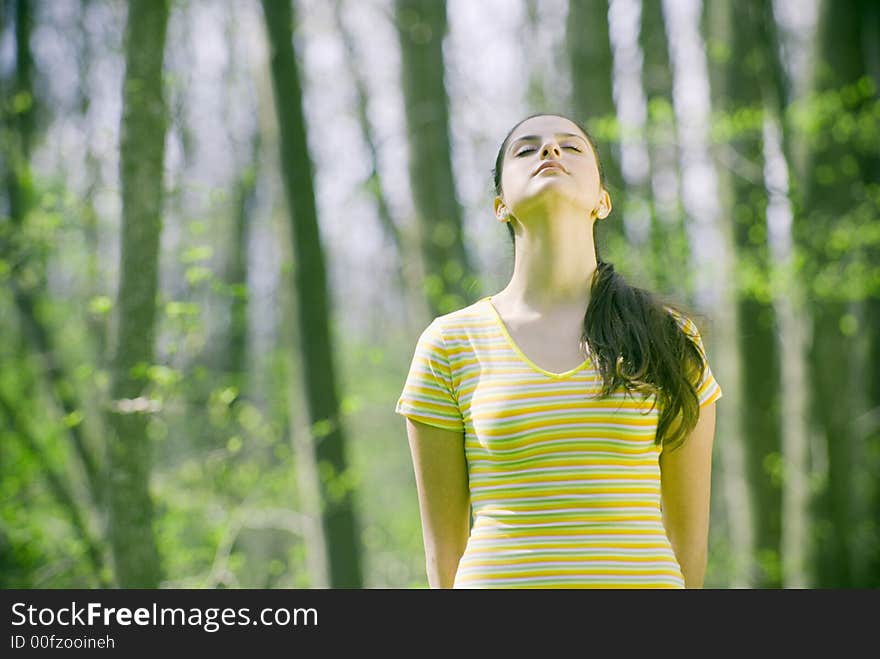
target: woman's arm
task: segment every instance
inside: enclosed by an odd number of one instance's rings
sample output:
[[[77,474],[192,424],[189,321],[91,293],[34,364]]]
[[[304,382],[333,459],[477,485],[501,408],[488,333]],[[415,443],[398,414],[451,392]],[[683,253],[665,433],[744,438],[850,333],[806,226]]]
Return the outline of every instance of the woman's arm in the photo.
[[[418,494],[426,561],[427,577],[431,588],[451,588],[469,535],[470,500],[463,432],[444,429],[426,424],[407,418],[407,431],[413,462]]]
[[[700,414],[697,424],[681,446],[674,450],[663,451],[660,457],[663,522],[684,576],[686,588],[702,588],[706,568],[709,522],[711,463],[715,424],[715,401],[700,409]]]

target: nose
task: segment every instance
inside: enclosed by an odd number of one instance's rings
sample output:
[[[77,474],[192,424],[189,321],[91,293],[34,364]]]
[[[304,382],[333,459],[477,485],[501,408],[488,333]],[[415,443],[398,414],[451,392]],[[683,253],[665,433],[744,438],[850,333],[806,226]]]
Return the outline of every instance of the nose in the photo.
[[[561,150],[555,141],[543,144],[541,151],[541,158],[545,159],[551,154],[556,158],[561,157]]]

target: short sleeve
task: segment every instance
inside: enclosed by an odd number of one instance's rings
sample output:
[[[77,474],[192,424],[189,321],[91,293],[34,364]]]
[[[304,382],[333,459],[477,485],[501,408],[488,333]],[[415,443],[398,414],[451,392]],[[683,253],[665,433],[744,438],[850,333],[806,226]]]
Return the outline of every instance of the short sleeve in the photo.
[[[707,354],[698,329],[693,321],[686,316],[673,312],[672,314],[679,325],[696,345],[702,357],[705,368],[701,377],[696,387],[699,401],[699,406],[703,407],[721,398],[723,393],[719,384],[715,379],[709,364]]]
[[[449,430],[460,431],[465,427],[453,386],[450,364],[443,336],[435,319],[422,333],[418,339],[403,390],[396,404],[395,412],[426,424]]]

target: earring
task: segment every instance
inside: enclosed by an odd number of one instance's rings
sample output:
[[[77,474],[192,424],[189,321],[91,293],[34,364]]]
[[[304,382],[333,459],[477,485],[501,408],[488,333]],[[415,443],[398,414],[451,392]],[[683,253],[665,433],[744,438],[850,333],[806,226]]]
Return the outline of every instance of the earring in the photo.
[[[504,208],[501,212],[501,215],[504,220],[507,220],[509,217],[509,213],[508,209]]]

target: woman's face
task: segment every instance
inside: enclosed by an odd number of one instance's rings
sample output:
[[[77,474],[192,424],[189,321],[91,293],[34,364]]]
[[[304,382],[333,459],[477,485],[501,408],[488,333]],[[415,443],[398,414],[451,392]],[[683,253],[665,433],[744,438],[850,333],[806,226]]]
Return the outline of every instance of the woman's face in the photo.
[[[572,206],[583,213],[586,218],[592,218],[594,211],[602,218],[610,211],[610,201],[606,192],[601,189],[598,166],[592,149],[583,133],[574,123],[562,117],[548,115],[527,119],[515,129],[505,149],[501,180],[503,199],[495,198],[496,215],[501,212],[499,206],[502,200],[514,217],[525,217],[537,207]],[[560,166],[536,172],[540,164],[550,161]]]

